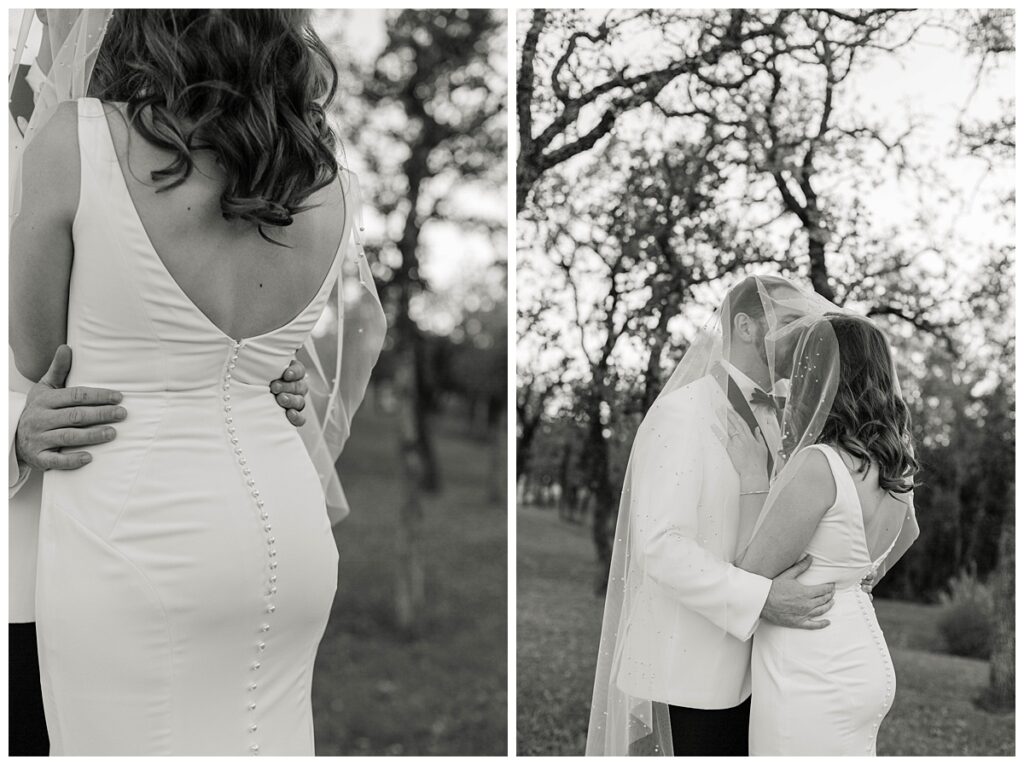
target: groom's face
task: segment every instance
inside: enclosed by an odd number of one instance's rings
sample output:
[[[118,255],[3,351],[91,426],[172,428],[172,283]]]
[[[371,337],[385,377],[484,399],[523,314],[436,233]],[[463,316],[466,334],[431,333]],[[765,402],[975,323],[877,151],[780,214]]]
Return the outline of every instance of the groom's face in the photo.
[[[776,379],[787,379],[791,376],[795,350],[800,334],[793,323],[804,317],[804,313],[791,308],[781,308],[776,313],[777,327],[770,333],[771,343],[774,347],[774,372]]]

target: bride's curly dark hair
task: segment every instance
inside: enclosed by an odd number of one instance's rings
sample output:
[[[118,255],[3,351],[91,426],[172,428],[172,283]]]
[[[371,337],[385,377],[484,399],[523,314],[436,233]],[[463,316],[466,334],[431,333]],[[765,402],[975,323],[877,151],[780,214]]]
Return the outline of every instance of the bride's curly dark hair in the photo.
[[[169,165],[150,174],[162,191],[184,183],[194,168],[193,151],[212,150],[228,180],[220,201],[224,218],[250,221],[269,242],[264,226],[289,226],[310,195],[332,183],[338,175],[335,135],[327,120],[326,108],[336,95],[338,72],[326,47],[310,25],[309,11],[284,9],[217,10],[156,8],[140,10],[120,9],[113,12],[90,85],[90,95],[104,101],[125,102],[129,123],[148,141],[175,154]]]
[[[903,493],[912,489],[919,464],[914,454],[910,412],[901,395],[895,375],[892,356],[885,336],[873,323],[865,319],[844,315],[830,314],[825,317],[831,326],[838,344],[839,368],[836,394],[818,441],[838,445],[861,461],[861,473],[866,473],[872,463],[879,469],[879,485],[888,491]]]

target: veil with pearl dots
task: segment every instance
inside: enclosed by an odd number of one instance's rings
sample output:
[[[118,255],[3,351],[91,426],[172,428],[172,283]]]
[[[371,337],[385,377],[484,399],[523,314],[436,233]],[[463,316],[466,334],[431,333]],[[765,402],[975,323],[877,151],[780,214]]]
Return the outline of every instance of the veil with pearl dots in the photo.
[[[386,332],[386,322],[373,275],[362,246],[362,200],[357,176],[339,168],[347,213],[343,236],[347,246],[330,301],[313,334],[296,355],[306,365],[309,392],[300,435],[318,471],[325,496],[328,516],[333,525],[350,512],[335,466],[351,430],[351,421],[366,393],[370,375],[380,353]],[[91,77],[112,13],[111,9],[22,10],[19,18],[12,12],[9,87],[9,226],[14,224],[21,206],[21,161],[27,146],[61,103],[88,96]],[[26,392],[32,384],[19,375],[12,362],[10,366],[10,389]]]
[[[358,177],[353,173],[341,169],[347,209],[351,212],[347,226],[348,247],[330,300],[318,324],[296,356],[306,364],[309,390],[305,424],[300,427],[300,433],[321,478],[331,523],[336,524],[348,514],[350,509],[336,467],[336,463],[350,435],[352,420],[365,396],[371,373],[382,349],[387,329],[385,316],[375,285],[375,280],[363,247],[362,199]]]

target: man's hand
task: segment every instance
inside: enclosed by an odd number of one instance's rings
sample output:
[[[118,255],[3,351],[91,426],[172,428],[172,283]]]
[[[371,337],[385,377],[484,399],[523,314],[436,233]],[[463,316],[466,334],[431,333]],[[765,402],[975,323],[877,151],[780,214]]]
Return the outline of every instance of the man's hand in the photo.
[[[798,562],[772,580],[772,585],[766,602],[761,614],[761,618],[779,626],[807,629],[821,629],[828,626],[830,622],[818,618],[832,607],[835,587],[834,583],[812,586],[805,586],[796,581],[796,577],[808,569],[811,564],[811,556],[807,555]]]
[[[69,345],[60,345],[43,379],[32,387],[27,395],[25,408],[18,422],[15,439],[16,456],[19,462],[44,471],[50,469],[73,470],[88,464],[92,458],[87,451],[59,451],[64,448],[89,446],[108,442],[116,438],[116,431],[110,424],[125,419],[127,411],[117,404],[123,399],[120,392],[108,389],[81,387],[63,388],[71,366],[72,354]]]
[[[872,571],[861,580],[861,589],[870,596],[868,597],[873,600],[872,590],[875,583],[876,572]]]
[[[305,423],[305,419],[301,412],[305,406],[305,396],[308,392],[308,386],[304,378],[306,373],[304,366],[298,360],[293,359],[281,378],[271,382],[270,389],[279,405],[285,409],[288,420],[297,427]]]

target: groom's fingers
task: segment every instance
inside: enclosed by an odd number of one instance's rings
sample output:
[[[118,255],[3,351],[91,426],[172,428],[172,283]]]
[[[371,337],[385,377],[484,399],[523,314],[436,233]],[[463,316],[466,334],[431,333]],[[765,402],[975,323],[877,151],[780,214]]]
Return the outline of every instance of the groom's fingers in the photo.
[[[809,602],[813,609],[824,606],[831,609],[834,600],[831,594],[812,598]]]
[[[305,417],[297,411],[293,409],[286,409],[286,417],[296,427],[303,425],[305,422]]]
[[[295,381],[304,377],[306,373],[304,365],[296,359],[293,358],[283,375],[283,379],[287,381]]]
[[[109,405],[70,407],[53,409],[40,413],[40,421],[42,425],[51,430],[70,427],[89,427],[104,424],[120,422],[126,418],[127,412],[124,407]]]
[[[834,584],[830,583],[825,584],[806,586],[806,593],[809,598],[818,598],[824,596],[832,597],[834,590]]]
[[[115,428],[108,426],[87,428],[80,427],[64,428],[48,431],[43,438],[50,447],[66,447],[96,445],[112,441],[116,436]]]
[[[822,629],[829,626],[830,622],[827,620],[818,620],[808,619],[800,625],[801,628],[815,630]]]
[[[832,608],[833,604],[830,602],[816,607],[811,610],[807,615],[808,618],[811,619],[822,615],[828,611]]]
[[[92,461],[91,455],[85,451],[63,453],[55,451],[46,451],[38,454],[36,460],[39,466],[44,470],[74,470],[80,468]]]
[[[64,388],[41,392],[38,398],[39,403],[54,408],[106,405],[119,403],[123,397],[119,391],[108,389],[77,386],[69,388]]]
[[[276,396],[277,401],[281,407],[288,409],[292,409],[300,411],[305,407],[305,397],[285,393],[281,393]]]
[[[305,396],[308,392],[308,385],[305,378],[294,382],[285,382],[281,380],[276,380],[271,383],[271,392],[275,394],[285,393],[296,394],[300,396]]]

